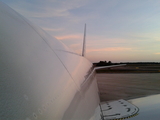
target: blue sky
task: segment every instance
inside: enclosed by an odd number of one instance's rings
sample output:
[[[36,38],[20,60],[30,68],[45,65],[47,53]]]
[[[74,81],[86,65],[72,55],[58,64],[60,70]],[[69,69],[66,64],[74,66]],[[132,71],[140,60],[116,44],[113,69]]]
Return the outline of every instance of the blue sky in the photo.
[[[86,49],[87,58],[93,62],[97,62],[101,60],[116,62],[160,62],[160,1],[158,0],[13,0],[15,1],[7,0],[0,0],[8,5],[31,21],[39,26],[50,34],[66,44],[76,52],[80,54],[82,47],[83,31],[85,22],[87,24]]]

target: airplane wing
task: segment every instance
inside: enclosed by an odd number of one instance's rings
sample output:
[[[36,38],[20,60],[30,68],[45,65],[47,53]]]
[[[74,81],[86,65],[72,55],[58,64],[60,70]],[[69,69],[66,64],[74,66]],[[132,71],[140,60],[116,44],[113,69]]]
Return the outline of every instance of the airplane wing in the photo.
[[[135,106],[129,102],[123,100],[107,102],[108,103],[100,103],[96,78],[95,70],[104,67],[94,68],[92,67],[92,63],[82,56],[76,54],[62,43],[49,35],[40,28],[35,25],[4,4],[0,2],[0,72],[0,119],[3,120],[88,120],[95,119],[99,120],[114,119],[121,119],[130,117],[137,114],[140,110],[138,117],[141,118],[150,119],[148,116],[158,114],[159,106],[159,102],[151,99],[147,101],[148,98],[143,98],[140,100],[146,100],[146,103],[136,100],[130,100],[137,106]],[[146,111],[145,106],[147,106],[148,111]],[[157,108],[153,110],[154,105]],[[150,102],[154,104],[147,104]]]
[[[92,116],[90,120],[121,120],[125,119],[134,120],[152,120],[150,119],[159,120],[160,118],[160,113],[159,115],[160,107],[160,95],[151,95],[153,96],[149,96],[140,98],[133,99],[126,101],[122,99],[120,100],[112,101],[108,101],[100,103],[99,107],[95,110],[95,114]],[[122,103],[124,104],[121,104]]]

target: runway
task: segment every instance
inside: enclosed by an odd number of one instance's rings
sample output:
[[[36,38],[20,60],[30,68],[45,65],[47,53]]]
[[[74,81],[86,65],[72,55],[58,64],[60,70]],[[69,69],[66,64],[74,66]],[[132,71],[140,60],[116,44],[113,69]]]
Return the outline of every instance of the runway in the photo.
[[[158,73],[133,73],[125,74],[127,73],[119,74],[115,73],[111,74],[108,73],[104,74],[96,74],[99,91],[100,99],[101,101],[105,101],[121,99],[129,100],[130,99],[135,98],[152,95],[156,94],[160,94],[160,74]]]

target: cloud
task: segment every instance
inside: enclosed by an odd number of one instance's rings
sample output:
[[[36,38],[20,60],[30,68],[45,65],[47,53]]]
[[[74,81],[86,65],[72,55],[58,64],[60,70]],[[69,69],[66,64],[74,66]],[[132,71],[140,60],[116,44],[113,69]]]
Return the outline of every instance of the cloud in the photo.
[[[132,48],[128,48],[120,47],[109,47],[111,48],[106,48],[92,49],[88,49],[87,52],[99,52],[112,51],[125,51],[132,50]]]
[[[54,36],[59,40],[69,40],[82,39],[82,35],[67,35],[63,36]]]
[[[87,1],[85,0],[60,0],[62,1],[56,0],[47,0],[43,1],[43,0],[28,2],[30,1],[25,1],[17,0],[14,2],[7,2],[6,0],[5,4],[6,3],[14,9],[20,13],[26,16],[31,17],[43,18],[46,17],[53,17],[57,16],[55,17],[62,16],[68,16],[70,14],[69,11],[69,10],[73,9],[78,8],[86,4],[88,0]]]
[[[23,1],[18,3],[13,4],[9,5],[17,11],[25,16],[33,18],[42,18],[46,17],[44,18],[57,17],[67,16],[70,14],[66,11],[68,10],[64,8],[59,5],[56,6],[58,7],[53,7],[54,5],[53,1],[52,3],[49,3],[49,2],[45,5],[38,5],[41,3],[37,3],[37,6],[36,4],[32,4],[28,2]]]
[[[155,53],[153,54],[160,55],[160,53]]]
[[[97,47],[98,44],[102,44],[100,45],[105,44],[109,45],[114,44],[124,44],[122,43],[126,44],[127,40],[126,39],[118,38],[107,38],[104,36],[89,36],[91,37],[87,37],[87,42],[89,46],[96,45]]]
[[[43,28],[43,30],[48,31],[61,31],[65,29],[62,28],[56,28],[58,29],[50,28]]]

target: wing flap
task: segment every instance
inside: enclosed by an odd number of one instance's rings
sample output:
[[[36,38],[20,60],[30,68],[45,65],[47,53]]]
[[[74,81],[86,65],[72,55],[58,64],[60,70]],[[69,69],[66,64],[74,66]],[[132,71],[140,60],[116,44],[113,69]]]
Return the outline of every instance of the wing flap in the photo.
[[[139,108],[132,104],[127,101],[126,101],[122,99],[114,101],[100,103],[99,107],[100,105],[101,115],[101,119],[104,120],[112,120],[123,119],[132,117],[138,114],[139,110]]]

